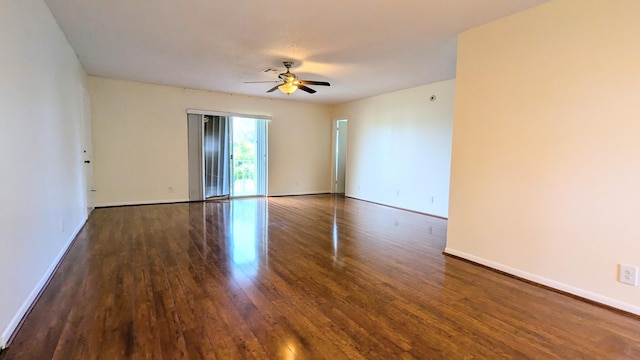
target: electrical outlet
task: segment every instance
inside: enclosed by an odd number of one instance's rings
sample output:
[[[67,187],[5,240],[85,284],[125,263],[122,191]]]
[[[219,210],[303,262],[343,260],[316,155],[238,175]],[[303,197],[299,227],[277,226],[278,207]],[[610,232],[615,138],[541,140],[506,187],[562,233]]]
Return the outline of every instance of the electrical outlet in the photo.
[[[619,281],[623,283],[635,286],[638,286],[638,267],[627,265],[620,264],[619,275]]]

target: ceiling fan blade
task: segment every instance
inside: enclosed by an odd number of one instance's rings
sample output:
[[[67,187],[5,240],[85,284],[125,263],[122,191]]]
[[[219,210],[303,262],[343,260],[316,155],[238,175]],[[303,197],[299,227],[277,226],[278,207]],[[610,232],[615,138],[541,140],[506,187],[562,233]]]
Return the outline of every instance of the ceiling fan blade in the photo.
[[[300,84],[297,86],[299,89],[312,94],[316,92],[316,90],[314,90],[302,84]]]
[[[242,83],[275,83],[280,81],[277,80],[274,80],[270,81],[245,81]]]
[[[330,83],[328,82],[319,81],[303,80],[299,80],[300,83],[304,85],[315,85],[326,86],[330,86]]]
[[[278,87],[282,84],[279,84],[275,86],[267,91],[267,93],[270,93],[278,89]]]

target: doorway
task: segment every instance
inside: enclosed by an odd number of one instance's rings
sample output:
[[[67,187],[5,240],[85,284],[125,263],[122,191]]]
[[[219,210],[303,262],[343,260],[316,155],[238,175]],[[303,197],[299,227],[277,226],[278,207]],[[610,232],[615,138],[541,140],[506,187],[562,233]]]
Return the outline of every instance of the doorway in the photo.
[[[334,177],[334,192],[340,194],[345,194],[346,174],[347,149],[348,127],[348,123],[347,119],[342,119],[340,120],[336,120],[335,137],[335,156],[334,160],[335,164]]]
[[[189,176],[189,201],[198,201],[223,198],[255,196],[266,196],[267,182],[267,118],[232,114],[196,111],[197,113],[188,112]]]
[[[94,209],[94,205],[93,194],[95,191],[93,187],[93,175],[92,152],[91,118],[91,113],[90,96],[87,90],[82,87],[81,89],[83,96],[83,104],[81,122],[81,139],[83,168],[86,211],[86,217],[88,218]]]

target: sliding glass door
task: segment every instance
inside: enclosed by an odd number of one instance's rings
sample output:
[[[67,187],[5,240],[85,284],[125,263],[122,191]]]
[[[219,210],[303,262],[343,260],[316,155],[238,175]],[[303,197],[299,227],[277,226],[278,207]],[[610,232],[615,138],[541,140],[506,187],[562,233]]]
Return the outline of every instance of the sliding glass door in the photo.
[[[267,119],[263,118],[224,114],[208,113],[197,114],[189,113],[188,118],[189,146],[189,184],[190,200],[194,201],[210,199],[247,196],[266,196],[267,180]]]

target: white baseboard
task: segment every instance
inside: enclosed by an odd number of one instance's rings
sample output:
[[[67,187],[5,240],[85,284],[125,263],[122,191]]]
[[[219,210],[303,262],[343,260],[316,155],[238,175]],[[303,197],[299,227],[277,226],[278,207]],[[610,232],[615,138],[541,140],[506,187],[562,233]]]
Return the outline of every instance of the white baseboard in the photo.
[[[147,205],[160,204],[177,203],[188,202],[190,199],[165,199],[161,200],[152,200],[130,201],[115,202],[97,203],[95,205],[96,208],[103,207],[114,207],[118,206],[139,205]]]
[[[164,200],[153,200],[131,201],[114,202],[96,203],[95,208],[106,207],[128,206],[133,205],[144,205],[163,204],[176,203],[189,202],[189,199],[166,199]],[[310,195],[327,194],[332,193],[328,190],[320,191],[307,191],[299,192],[277,193],[268,194],[267,196],[287,196]]]
[[[460,251],[448,247],[443,251],[447,254],[453,255],[503,272],[546,286],[599,303],[637,315],[640,315],[640,307],[598,294],[550,279],[530,273],[495,262]]]
[[[323,190],[325,191],[308,191],[300,192],[280,193],[271,193],[267,195],[269,196],[277,197],[280,196],[290,196],[311,195],[328,194],[332,193],[328,190]]]
[[[427,212],[420,210],[403,207],[397,205],[386,203],[379,202],[359,197],[354,196],[350,194],[345,194],[345,198],[346,197],[367,202],[392,208],[421,214],[432,217],[439,218],[444,220],[448,220],[448,217],[443,215],[432,213]]]
[[[9,340],[19,325],[23,318],[37,299],[41,292],[48,283],[50,279],[69,247],[80,231],[88,219],[84,219],[76,229],[72,233],[41,279],[28,296],[23,303],[8,325],[0,335],[0,349],[6,348]]]

